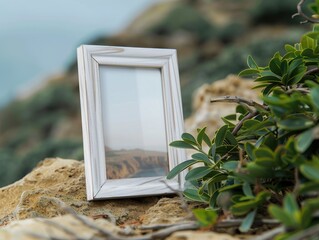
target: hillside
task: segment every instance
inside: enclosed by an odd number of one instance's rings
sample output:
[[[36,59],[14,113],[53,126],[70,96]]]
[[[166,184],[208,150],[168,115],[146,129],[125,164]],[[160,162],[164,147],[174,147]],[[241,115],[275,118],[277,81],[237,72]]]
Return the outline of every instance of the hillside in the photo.
[[[192,109],[192,96],[195,90],[205,83],[210,83],[216,80],[225,78],[230,73],[236,74],[246,66],[246,58],[249,54],[253,55],[259,64],[263,65],[274,49],[279,49],[283,47],[284,42],[294,42],[301,32],[307,31],[307,25],[300,26],[297,20],[293,21],[291,25],[286,24],[291,21],[290,17],[295,11],[295,0],[269,1],[235,0],[195,1],[166,1],[152,7],[140,16],[120,33],[114,36],[102,36],[89,44],[168,48],[177,48],[182,90],[182,98],[185,118],[191,115]],[[47,157],[60,157],[82,160],[83,158],[77,68],[75,59],[62,76],[49,79],[47,85],[22,99],[17,99],[0,111],[0,186],[6,185],[20,178],[30,171],[39,161]]]

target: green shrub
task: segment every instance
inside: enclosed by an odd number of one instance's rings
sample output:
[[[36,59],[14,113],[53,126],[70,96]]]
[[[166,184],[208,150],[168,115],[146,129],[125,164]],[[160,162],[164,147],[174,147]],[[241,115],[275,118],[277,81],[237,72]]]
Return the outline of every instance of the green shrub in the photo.
[[[20,179],[32,170],[37,164],[39,162],[46,158],[55,157],[82,160],[84,159],[83,152],[82,141],[78,140],[67,139],[63,140],[49,140],[44,141],[35,148],[31,150],[23,156],[18,158],[18,166],[15,173],[15,180]]]
[[[248,57],[247,63],[249,68],[241,72],[241,76],[255,76],[256,88],[261,88],[263,104],[236,97],[226,97],[222,100],[239,103],[235,113],[222,118],[225,124],[217,131],[212,139],[205,133],[206,128],[198,129],[197,137],[184,132],[180,140],[172,142],[169,146],[196,150],[189,160],[185,161],[173,169],[168,175],[168,179],[174,178],[181,171],[197,163],[201,163],[201,166],[195,167],[188,172],[185,178],[186,182],[185,197],[191,200],[207,203],[209,211],[214,210],[230,211],[235,217],[244,217],[243,222],[239,229],[243,232],[248,231],[256,218],[269,217],[277,218],[285,227],[286,232],[277,236],[277,239],[287,239],[311,227],[318,227],[319,195],[319,43],[319,26],[315,26],[313,31],[303,35],[299,43],[292,45],[286,44],[283,53],[276,52],[265,66],[260,66],[252,57]]]
[[[284,37],[276,37],[278,38],[271,37],[264,39],[251,42],[239,48],[237,45],[228,48],[215,58],[204,62],[192,70],[189,83],[182,88],[182,95],[184,115],[186,117],[190,115],[192,111],[192,95],[195,90],[205,83],[210,83],[224,78],[230,74],[235,74],[245,67],[245,60],[247,53],[255,56],[256,61],[262,64],[266,64],[268,60],[273,54],[273,49],[277,49],[282,52],[284,51],[284,43],[293,43],[299,39],[298,33],[301,34],[301,31],[296,29],[295,32]]]
[[[152,34],[165,35],[169,35],[175,33],[179,31],[183,31],[188,32],[193,34],[199,38],[199,40],[206,40],[211,38],[215,36],[215,27],[207,20],[203,16],[200,12],[190,5],[186,4],[180,4],[174,8],[162,21],[148,30],[148,32]]]
[[[291,16],[296,12],[296,5],[298,2],[298,0],[260,0],[256,1],[255,5],[251,11],[252,17],[251,21],[255,24],[268,24],[272,23],[299,24],[299,22],[297,19],[291,20]]]

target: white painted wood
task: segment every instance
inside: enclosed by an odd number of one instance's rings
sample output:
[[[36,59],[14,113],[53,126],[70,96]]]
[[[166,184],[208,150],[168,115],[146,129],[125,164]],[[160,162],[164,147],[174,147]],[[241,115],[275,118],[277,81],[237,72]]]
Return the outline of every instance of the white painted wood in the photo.
[[[139,48],[123,47],[82,45],[77,49],[78,59],[79,79],[81,103],[83,137],[86,181],[87,197],[88,200],[145,196],[165,194],[172,193],[172,190],[165,185],[162,181],[166,181],[172,188],[181,190],[183,188],[185,171],[173,180],[167,181],[164,176],[160,177],[127,178],[123,179],[107,179],[106,170],[104,143],[103,137],[102,108],[100,82],[99,70],[101,66],[122,66],[159,68],[161,71],[164,112],[167,144],[179,138],[183,132],[183,119],[179,77],[177,61],[176,50],[172,49]],[[168,147],[168,152],[169,170],[186,159],[186,154],[185,150]]]

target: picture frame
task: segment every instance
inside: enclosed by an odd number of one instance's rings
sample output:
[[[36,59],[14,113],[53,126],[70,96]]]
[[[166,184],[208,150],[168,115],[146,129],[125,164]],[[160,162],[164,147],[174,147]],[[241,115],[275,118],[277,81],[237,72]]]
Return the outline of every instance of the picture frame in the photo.
[[[77,50],[82,123],[87,200],[93,200],[134,197],[170,194],[183,188],[185,172],[171,180],[166,179],[167,173],[177,165],[186,159],[186,150],[169,147],[169,143],[179,138],[183,132],[183,117],[176,49],[141,48],[86,45],[82,45]]]

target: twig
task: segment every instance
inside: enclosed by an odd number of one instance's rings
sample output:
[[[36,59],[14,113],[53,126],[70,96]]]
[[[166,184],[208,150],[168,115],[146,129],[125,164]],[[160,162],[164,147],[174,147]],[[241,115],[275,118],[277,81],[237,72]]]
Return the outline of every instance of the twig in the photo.
[[[107,230],[102,228],[91,222],[87,220],[81,216],[77,214],[72,214],[71,212],[71,214],[73,217],[84,225],[94,230],[95,230],[104,237],[105,237],[109,240],[120,240],[129,239],[127,238],[123,238],[119,236],[116,235],[110,231]]]
[[[295,240],[308,239],[308,237],[317,236],[319,235],[319,224],[317,224],[309,228],[304,230],[301,232],[294,235],[290,237],[290,240]]]
[[[242,98],[243,97],[233,96],[224,96],[224,97],[213,99],[211,99],[211,103],[218,102],[225,102],[240,103],[247,104],[245,105],[251,106],[257,109],[262,109],[267,111],[268,109],[269,108],[265,106],[254,101]]]
[[[143,227],[143,225],[137,228],[138,229],[143,231],[144,230],[158,230],[174,226],[177,226],[181,224],[157,224],[155,225],[144,225]],[[195,222],[186,222],[189,223],[194,223],[195,225]]]
[[[307,16],[302,10],[302,6],[305,2],[307,0],[300,0],[300,1],[297,5],[297,10],[298,12],[292,15],[292,19],[293,18],[297,16],[300,16],[304,18],[306,20],[299,22],[302,24],[310,22],[311,23],[319,23],[319,19],[318,19],[311,17]]]
[[[305,88],[292,88],[288,90],[287,89],[286,93],[289,94],[293,92],[297,92],[295,91],[305,94],[309,94],[310,92],[310,90]]]
[[[88,227],[97,231],[103,236],[107,238],[107,240],[148,240],[159,239],[163,239],[168,236],[177,231],[188,230],[195,230],[199,228],[199,225],[195,222],[184,223],[182,224],[177,225],[173,225],[157,232],[152,233],[141,236],[131,237],[123,237],[113,233],[105,229],[99,227],[93,223],[92,223],[81,216],[76,214],[72,214],[73,217]]]
[[[244,219],[228,219],[230,220],[225,220],[217,222],[215,226],[217,228],[224,228],[233,227],[237,227],[242,224],[242,223]],[[254,225],[261,225],[259,224],[268,225],[278,225],[279,223],[279,221],[272,219],[257,219],[254,221]]]
[[[315,67],[310,69],[303,75],[310,75],[314,73],[319,72],[319,68],[317,67]]]
[[[294,175],[295,185],[293,191],[294,195],[295,194],[299,191],[300,184],[299,175],[299,169],[296,167],[294,170]]]
[[[286,229],[282,226],[280,226],[278,227],[273,229],[262,234],[258,236],[254,236],[254,237],[250,239],[257,240],[269,240],[274,239],[274,238],[277,234],[281,233]]]
[[[232,132],[233,135],[236,136],[238,132],[241,128],[245,120],[250,119],[254,117],[258,114],[258,111],[255,110],[255,111],[249,113],[238,122]]]
[[[193,222],[191,223],[187,223],[174,226],[170,227],[167,228],[154,233],[149,234],[144,236],[146,238],[136,239],[134,240],[145,240],[160,239],[164,239],[173,233],[178,231],[187,230],[194,230],[199,229],[199,225],[197,223]],[[132,240],[134,239],[129,239]]]

